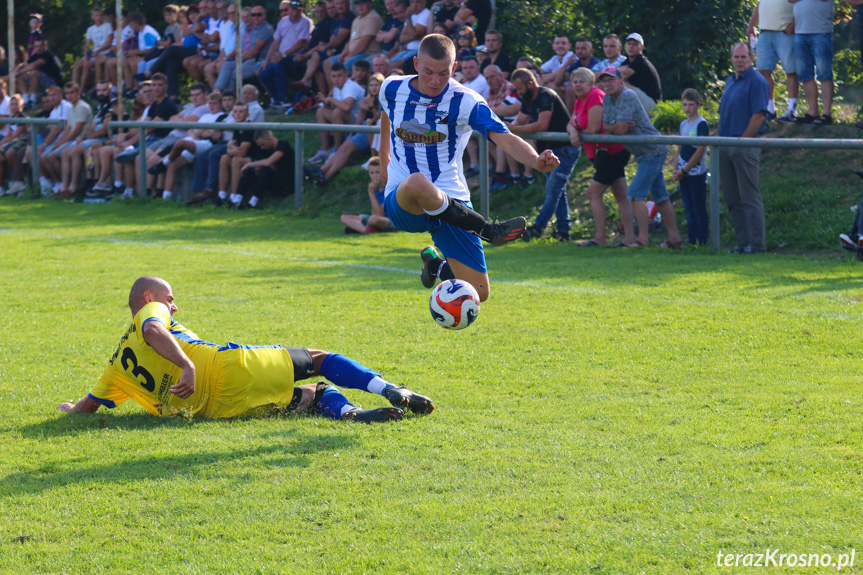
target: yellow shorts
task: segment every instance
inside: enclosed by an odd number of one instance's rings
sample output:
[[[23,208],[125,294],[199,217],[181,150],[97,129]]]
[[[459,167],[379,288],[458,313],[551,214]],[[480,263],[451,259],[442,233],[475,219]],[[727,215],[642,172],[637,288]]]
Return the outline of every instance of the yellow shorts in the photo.
[[[261,413],[280,405],[287,405],[292,400],[294,391],[294,364],[287,348],[279,346],[253,347],[238,347],[217,351],[210,377],[210,397],[203,412],[203,417],[212,418],[225,418],[255,413]]]

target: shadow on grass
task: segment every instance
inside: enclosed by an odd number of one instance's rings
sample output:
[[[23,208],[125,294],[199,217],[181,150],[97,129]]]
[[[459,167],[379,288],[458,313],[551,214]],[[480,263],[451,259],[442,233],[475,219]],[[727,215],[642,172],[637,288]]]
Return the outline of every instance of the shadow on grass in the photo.
[[[262,446],[220,451],[216,449],[184,452],[180,454],[146,455],[138,457],[114,456],[111,461],[87,465],[95,459],[72,453],[63,459],[46,462],[33,469],[8,474],[0,479],[0,497],[11,497],[40,492],[71,484],[105,483],[147,480],[171,479],[177,476],[187,476],[205,468],[216,469],[221,464],[247,459],[271,467],[308,467],[318,453],[347,449],[356,443],[351,437],[344,435],[306,433],[304,429],[294,428],[264,435],[272,443]],[[197,423],[175,418],[155,418],[149,415],[134,414],[115,416],[89,416],[81,415],[50,419],[20,429],[25,437],[41,438],[50,436],[84,434],[100,428],[145,432],[155,429],[174,428],[186,428]]]

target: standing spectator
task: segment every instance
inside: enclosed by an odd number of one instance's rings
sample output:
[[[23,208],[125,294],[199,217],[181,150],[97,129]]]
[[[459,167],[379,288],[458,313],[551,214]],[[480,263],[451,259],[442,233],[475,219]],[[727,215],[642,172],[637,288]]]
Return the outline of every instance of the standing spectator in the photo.
[[[82,58],[77,61],[73,67],[71,81],[77,83],[81,77],[80,85],[85,91],[88,84],[88,75],[90,70],[94,69],[95,84],[101,81],[101,69],[95,65],[97,58],[106,54],[111,51],[113,38],[113,28],[111,24],[105,21],[103,10],[96,6],[91,12],[93,24],[87,28],[83,54]]]
[[[539,132],[555,132],[566,133],[570,117],[562,100],[554,90],[539,85],[533,73],[525,69],[517,69],[512,76],[512,83],[521,101],[521,110],[515,122],[507,125],[514,134],[525,134]],[[548,176],[546,182],[546,198],[532,226],[526,228],[523,238],[527,241],[541,237],[552,216],[557,217],[557,231],[553,236],[560,241],[568,241],[571,223],[567,194],[567,185],[580,153],[580,149],[565,142],[539,140],[537,144],[537,151],[541,153],[549,149],[560,159],[560,163]]]
[[[52,86],[58,86],[62,81],[60,62],[56,55],[49,49],[47,39],[36,39],[33,44],[33,52],[26,62],[15,67],[16,82],[23,94],[25,108],[37,105],[39,101],[37,96]]]
[[[756,49],[757,55],[756,68],[768,82],[770,89],[767,113],[767,119],[785,123],[793,123],[796,119],[796,107],[798,100],[799,86],[795,53],[795,31],[794,6],[787,0],[760,0],[756,5],[747,30],[747,37],[752,38],[755,34],[755,27],[759,28]],[[777,118],[774,95],[775,87],[773,72],[778,62],[781,62],[787,78],[788,110]]]
[[[607,244],[606,213],[603,194],[610,187],[617,203],[625,235],[624,240],[618,245],[627,246],[637,245],[634,233],[632,204],[627,195],[627,187],[624,169],[629,160],[630,155],[623,145],[615,143],[601,144],[582,142],[581,134],[604,134],[603,123],[603,104],[605,93],[595,86],[595,75],[589,68],[580,67],[571,74],[571,81],[576,97],[572,121],[567,127],[572,146],[583,146],[586,154],[593,164],[595,169],[594,175],[587,187],[586,194],[590,202],[595,225],[595,236],[577,245],[587,247]]]
[[[689,244],[707,244],[709,232],[709,222],[706,208],[707,194],[706,180],[707,174],[707,164],[705,160],[705,146],[681,145],[675,155],[673,178],[678,181],[687,219]],[[705,119],[700,115],[701,99],[700,95],[695,89],[686,89],[681,96],[681,104],[686,117],[680,124],[680,135],[686,137],[700,136],[705,137],[709,135],[709,128]]]
[[[421,40],[427,33],[427,25],[431,13],[426,7],[426,0],[410,0],[409,6],[405,16],[407,16],[399,38],[400,43],[404,49],[400,52],[392,57],[392,61],[397,68],[404,69],[406,64],[412,65],[412,60],[417,54]]]
[[[485,38],[493,12],[490,0],[466,0],[461,6],[454,19],[455,26],[461,26],[466,24],[474,28],[478,38]],[[507,78],[511,69],[504,71]],[[501,64],[494,62],[499,66]],[[501,70],[505,69],[501,66]]]
[[[759,185],[761,149],[756,147],[724,147],[719,154],[721,185],[738,245],[732,249],[732,253],[753,254],[766,251],[766,230],[764,210]],[[763,133],[769,92],[768,82],[752,68],[752,54],[749,44],[739,43],[732,48],[733,74],[727,79],[719,109],[719,136],[753,138]]]
[[[795,32],[794,45],[798,79],[802,85],[808,108],[807,114],[799,118],[799,123],[826,125],[832,124],[832,104],[834,89],[832,65],[833,51],[833,24],[834,0],[787,0],[793,4]],[[820,82],[823,113],[819,117],[818,96],[818,86],[816,79]]]
[[[387,217],[383,208],[385,184],[381,177],[381,164],[379,156],[373,156],[368,163],[369,180],[368,191],[371,208],[371,215],[345,214],[341,215],[341,221],[345,226],[345,234],[352,233],[368,234],[382,232],[393,232],[397,230]]]
[[[674,209],[669,199],[663,172],[664,163],[667,157],[667,146],[663,144],[625,144],[626,148],[634,157],[638,167],[628,189],[628,197],[632,202],[634,215],[639,227],[637,245],[644,246],[649,245],[649,219],[645,201],[648,193],[650,193],[668,232],[668,239],[659,247],[678,249],[682,248],[682,242],[677,225]],[[599,76],[603,83],[606,94],[603,100],[603,127],[607,134],[628,135],[661,135],[653,125],[635,92],[625,87],[620,69],[611,67],[601,72]]]
[[[496,30],[488,30],[485,34],[485,46],[487,50],[488,56],[481,64],[481,71],[483,71],[490,65],[494,64],[500,68],[505,79],[509,79],[509,75],[515,68],[508,54],[503,51],[503,38],[501,33]]]
[[[287,86],[292,71],[298,69],[295,57],[306,45],[312,32],[313,24],[310,18],[303,14],[303,5],[302,0],[283,0],[280,4],[280,12],[282,17],[277,26],[267,53],[258,70],[258,77],[261,83],[269,93],[271,98],[271,106],[278,107],[284,107],[288,106],[287,97]]]
[[[571,49],[571,43],[569,38],[564,34],[554,36],[552,44],[552,48],[554,52],[554,56],[540,66],[543,73],[541,79],[542,84],[550,87],[554,87],[556,75],[555,72],[566,64],[569,60],[575,56]]]
[[[258,5],[248,9],[243,9],[244,14],[249,9],[249,22],[244,17],[245,29],[242,35],[241,46],[242,50],[241,59],[241,80],[255,77],[255,71],[257,64],[267,59],[269,55],[269,50],[274,38],[274,31],[272,27],[266,20],[266,13],[263,6]],[[221,90],[229,89],[236,84],[236,70],[237,64],[235,59],[229,59],[223,63],[218,79],[215,84],[216,89]]]
[[[355,63],[361,60],[366,60],[379,52],[381,45],[376,39],[376,35],[383,25],[383,18],[373,9],[371,0],[355,0],[354,4],[356,12],[356,16],[351,25],[350,39],[338,56],[331,57],[324,62],[324,74],[327,78],[332,65],[337,62],[342,63],[347,70],[352,70]]]
[[[325,95],[318,93],[315,99],[319,106],[316,113],[316,123],[321,125],[330,124],[350,124],[355,123],[360,104],[365,94],[364,90],[359,84],[348,78],[344,65],[337,63],[332,65],[330,76],[333,88],[329,94]],[[310,164],[323,163],[341,145],[346,135],[342,132],[321,132],[320,134],[321,147],[318,152],[309,159]],[[330,139],[334,142],[334,148],[331,148]]]
[[[630,33],[626,40],[626,47],[627,59],[619,68],[628,88],[635,92],[644,107],[646,112],[650,113],[662,98],[661,82],[658,74],[654,66],[643,54],[644,46],[644,41],[641,35],[637,33]]]

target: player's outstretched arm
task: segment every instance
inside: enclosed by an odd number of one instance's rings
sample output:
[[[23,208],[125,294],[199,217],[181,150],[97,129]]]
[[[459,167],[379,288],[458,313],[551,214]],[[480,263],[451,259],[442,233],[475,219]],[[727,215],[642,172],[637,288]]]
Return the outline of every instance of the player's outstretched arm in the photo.
[[[508,154],[522,164],[533,168],[545,173],[549,173],[561,163],[551,150],[547,150],[538,155],[535,149],[522,139],[516,135],[509,132],[497,132],[489,131],[489,136],[493,143],[499,146]]]
[[[388,178],[388,173],[387,171],[390,158],[390,120],[386,112],[382,111],[380,124],[380,132],[381,136],[380,141],[379,151],[381,174],[382,181],[387,182]]]
[[[196,372],[194,364],[183,351],[177,342],[164,325],[157,321],[147,321],[142,329],[142,333],[147,343],[162,357],[182,368],[181,374],[178,382],[168,390],[184,400],[195,392],[195,378]]]
[[[88,396],[84,396],[74,404],[68,402],[62,403],[57,406],[57,410],[67,413],[81,412],[82,413],[91,413],[97,411],[101,404]]]

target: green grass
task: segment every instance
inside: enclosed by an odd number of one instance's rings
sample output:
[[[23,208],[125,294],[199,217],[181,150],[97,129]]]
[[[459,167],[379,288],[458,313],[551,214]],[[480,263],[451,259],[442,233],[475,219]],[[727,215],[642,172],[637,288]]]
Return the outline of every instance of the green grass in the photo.
[[[422,235],[344,236],[336,219],[310,219],[281,212],[251,214],[143,203],[91,206],[9,198],[0,204],[0,287],[4,309],[0,332],[0,573],[452,573],[566,572],[615,573],[748,572],[716,567],[717,552],[848,553],[857,546],[859,573],[862,481],[860,265],[848,258],[711,255],[704,249],[684,251],[587,249],[547,241],[488,249],[493,291],[472,328],[452,333],[434,326],[417,275]],[[132,403],[93,415],[63,415],[53,408],[90,390],[130,319],[125,297],[134,278],[155,273],[172,283],[182,323],[209,341],[299,345],[339,351],[434,399],[439,408],[429,417],[410,417],[398,424],[369,426],[304,417],[216,421],[154,418]],[[345,394],[365,408],[385,405],[383,398],[348,390]],[[784,568],[783,573],[817,573],[817,568]]]

